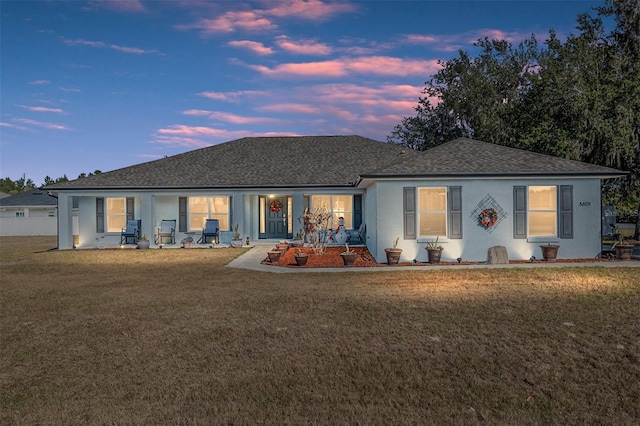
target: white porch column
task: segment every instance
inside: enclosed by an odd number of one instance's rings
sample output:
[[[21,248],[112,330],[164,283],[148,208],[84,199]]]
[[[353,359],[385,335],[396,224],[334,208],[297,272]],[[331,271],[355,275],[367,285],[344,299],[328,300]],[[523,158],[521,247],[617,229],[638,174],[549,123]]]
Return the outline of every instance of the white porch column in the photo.
[[[292,213],[293,233],[294,237],[302,227],[302,224],[297,219],[302,216],[304,212],[304,196],[303,192],[299,191],[294,191],[292,194]]]
[[[232,232],[236,224],[240,225],[239,226],[238,231],[242,238],[245,234],[247,227],[246,218],[244,206],[245,202],[245,195],[235,195],[232,199],[232,218],[233,222],[230,224]]]
[[[58,249],[73,249],[73,215],[72,211],[73,203],[72,196],[60,192],[58,195]]]
[[[141,222],[141,233],[142,235],[146,234],[151,242],[155,241],[154,240],[154,231],[155,233],[154,225],[155,221],[154,218],[155,214],[154,209],[154,197],[149,193],[143,193],[141,199],[141,212],[140,216]]]

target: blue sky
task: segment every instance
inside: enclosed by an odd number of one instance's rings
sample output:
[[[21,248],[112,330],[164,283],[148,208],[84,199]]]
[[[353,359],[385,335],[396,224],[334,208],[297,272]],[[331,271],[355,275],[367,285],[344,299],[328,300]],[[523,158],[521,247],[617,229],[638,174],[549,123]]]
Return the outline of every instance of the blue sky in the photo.
[[[562,38],[575,31],[576,15],[589,12],[603,1],[320,1],[149,1],[127,0],[93,1],[0,1],[0,48],[0,177],[20,178],[24,175],[40,185],[46,176],[75,178],[81,173],[98,169],[104,172],[247,136],[356,134],[383,141],[402,117],[413,115],[425,81],[438,70],[437,61],[456,57],[458,48],[473,52],[472,42],[481,37],[503,38],[516,43],[534,33],[540,42],[546,39],[549,29],[554,28]]]

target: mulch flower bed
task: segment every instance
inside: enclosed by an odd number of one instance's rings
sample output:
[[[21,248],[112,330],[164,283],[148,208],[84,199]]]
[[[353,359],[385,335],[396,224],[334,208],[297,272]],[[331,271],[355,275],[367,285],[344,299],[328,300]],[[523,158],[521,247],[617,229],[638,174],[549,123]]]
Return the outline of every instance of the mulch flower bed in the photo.
[[[341,246],[339,247],[326,247],[325,254],[315,254],[312,248],[299,248],[300,252],[309,254],[308,260],[305,266],[297,266],[294,255],[298,249],[294,248],[288,248],[281,256],[277,262],[270,262],[267,256],[261,263],[267,265],[286,267],[303,268],[328,268],[345,267],[340,254],[346,250]],[[366,247],[350,247],[350,251],[356,252],[357,255],[353,267],[387,267],[394,268],[384,263],[377,263]],[[483,262],[474,262],[462,260],[460,263],[442,261],[438,264],[432,264],[425,262],[400,262],[398,266],[426,266],[475,265],[485,263]],[[601,262],[616,261],[614,260],[591,258],[589,259],[556,259],[555,263],[572,263]],[[527,263],[542,264],[549,263],[542,260],[510,260],[509,264],[523,264]]]

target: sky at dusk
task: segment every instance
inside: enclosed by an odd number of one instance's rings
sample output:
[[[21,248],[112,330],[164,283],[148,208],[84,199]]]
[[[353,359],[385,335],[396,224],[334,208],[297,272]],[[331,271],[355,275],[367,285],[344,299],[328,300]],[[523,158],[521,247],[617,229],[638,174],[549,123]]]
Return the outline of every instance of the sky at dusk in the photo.
[[[562,39],[575,31],[577,14],[590,12],[603,1],[518,1],[336,1],[149,1],[127,0],[93,1],[0,1],[0,177],[20,178],[24,175],[39,186],[47,175],[55,179],[66,174],[70,179],[97,169],[104,172],[247,136],[292,135],[360,135],[383,141],[403,117],[413,115],[426,80],[439,69],[437,61],[455,57],[459,48],[474,54],[473,41],[484,37],[505,39],[517,43],[533,34],[542,42],[547,38],[549,29],[555,29]]]

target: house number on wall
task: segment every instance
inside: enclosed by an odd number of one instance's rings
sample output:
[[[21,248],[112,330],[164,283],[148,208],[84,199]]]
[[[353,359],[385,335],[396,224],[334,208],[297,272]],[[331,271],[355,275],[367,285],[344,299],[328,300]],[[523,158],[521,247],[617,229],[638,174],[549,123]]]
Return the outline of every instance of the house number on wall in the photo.
[[[586,207],[591,205],[591,203],[587,201],[583,202],[579,202],[579,206],[582,207]]]

